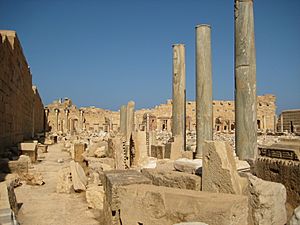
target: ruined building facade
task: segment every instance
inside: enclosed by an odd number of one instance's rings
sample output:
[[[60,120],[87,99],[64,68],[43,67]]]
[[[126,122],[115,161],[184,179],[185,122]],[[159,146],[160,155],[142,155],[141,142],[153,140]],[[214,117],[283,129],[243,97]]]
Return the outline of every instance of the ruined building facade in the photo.
[[[71,100],[67,98],[63,99],[57,100],[50,104],[45,108],[47,130],[52,132],[69,133],[74,133],[83,131],[100,132],[101,130],[106,132],[111,131],[117,131],[119,128],[119,113],[113,111],[97,108],[92,106],[90,107],[85,107],[77,108],[77,106],[73,104]]]
[[[106,131],[118,131],[120,124],[120,116],[119,112],[93,107],[77,108],[70,99],[66,98],[67,99],[54,101],[45,108],[47,128],[48,131],[65,133],[72,132],[78,132],[83,130],[93,132]],[[135,111],[135,129],[145,130],[147,118],[149,121],[149,129],[152,130],[163,131],[163,130],[171,132],[172,124],[172,101],[168,100],[166,104],[159,105],[152,109],[143,109]],[[276,97],[273,95],[266,95],[262,96],[258,96],[257,115],[257,127],[259,131],[266,132],[274,132],[276,129]],[[234,101],[221,101],[215,100],[213,103],[213,126],[215,131],[220,132],[233,132],[235,128],[234,107]],[[194,101],[187,101],[186,106],[186,127],[188,131],[196,131],[196,105]]]
[[[138,127],[139,125],[141,130],[145,123],[145,114],[150,114],[150,125],[152,129],[171,131],[172,109],[172,101],[168,100],[166,104],[162,104],[158,106],[153,109],[144,109],[136,111],[136,116]],[[266,132],[272,132],[276,131],[276,97],[272,95],[257,96],[257,127],[259,131]],[[235,111],[234,101],[227,101],[213,100],[213,127],[216,132],[233,132],[235,128],[235,124],[234,109]],[[192,131],[196,130],[196,106],[195,101],[187,101],[186,106],[186,129]]]
[[[300,135],[300,109],[295,109],[293,110],[288,110],[282,111],[278,119],[277,128],[278,131],[280,132],[284,132],[286,131],[290,133],[299,133]]]
[[[0,30],[0,35],[0,152],[5,148],[9,146],[14,145],[24,140],[32,138],[37,133],[44,131],[44,107],[41,98],[37,89],[32,83],[32,76],[20,43],[15,31]]]

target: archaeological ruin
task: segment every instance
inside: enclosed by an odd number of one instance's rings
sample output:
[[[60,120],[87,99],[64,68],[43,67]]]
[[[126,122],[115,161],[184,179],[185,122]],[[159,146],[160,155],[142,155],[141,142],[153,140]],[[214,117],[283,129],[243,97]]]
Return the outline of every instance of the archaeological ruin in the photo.
[[[21,43],[15,31],[0,30],[0,209],[0,224],[90,224],[113,225],[288,225],[300,225],[300,109],[282,111],[278,117],[276,113],[276,96],[272,94],[256,95],[256,59],[254,35],[254,21],[253,0],[235,0],[234,15],[234,60],[235,100],[213,100],[213,79],[212,26],[205,24],[195,25],[195,77],[196,93],[195,100],[186,100],[186,68],[185,45],[181,43],[169,47],[172,56],[171,75],[172,99],[149,109],[140,109],[133,100],[123,103],[117,111],[94,107],[79,107],[69,98],[65,97],[44,105],[37,88],[32,82],[32,75],[22,49]]]

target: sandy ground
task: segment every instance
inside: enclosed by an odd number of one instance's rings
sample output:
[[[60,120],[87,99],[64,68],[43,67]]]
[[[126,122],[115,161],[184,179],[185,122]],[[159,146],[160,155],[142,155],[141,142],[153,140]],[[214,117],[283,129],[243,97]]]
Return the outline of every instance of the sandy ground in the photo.
[[[58,144],[49,146],[48,153],[45,153],[42,161],[34,165],[34,170],[43,174],[45,184],[42,186],[32,186],[24,184],[21,186],[15,189],[15,191],[18,202],[22,204],[18,216],[19,224],[26,225],[92,225],[99,224],[96,217],[96,212],[88,208],[85,198],[85,193],[60,194],[56,193],[56,186],[59,169],[70,162],[70,157],[68,153],[61,151],[62,146]],[[63,159],[64,163],[58,163],[58,159]]]

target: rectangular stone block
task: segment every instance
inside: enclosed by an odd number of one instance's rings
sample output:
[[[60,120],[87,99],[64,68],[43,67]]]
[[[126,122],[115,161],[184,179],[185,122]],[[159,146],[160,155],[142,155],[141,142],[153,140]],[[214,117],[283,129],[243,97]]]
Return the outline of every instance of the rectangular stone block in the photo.
[[[201,177],[196,175],[175,171],[168,171],[161,169],[142,169],[142,174],[144,175],[152,181],[152,184],[159,186],[171,187],[175,188],[192,190],[199,191],[201,190]]]
[[[108,171],[104,172],[105,179],[104,180],[104,190],[106,194],[108,202],[110,203],[111,210],[118,210],[119,205],[118,204],[118,200],[117,191],[120,186],[124,186],[132,184],[151,184],[151,180],[147,178],[141,173],[137,171],[133,170],[111,170],[113,171]]]
[[[217,193],[212,193],[180,189],[141,184],[134,184],[132,185],[124,186],[119,188],[119,208],[120,216],[119,220],[122,221],[122,225],[142,224],[145,225],[172,225],[176,223],[183,222],[200,221],[212,225],[247,225],[248,209],[248,200],[246,196]]]
[[[85,144],[83,143],[75,143],[74,146],[74,160],[75,162],[79,162],[79,163],[83,162],[84,157],[81,155],[84,153],[85,149]]]
[[[31,161],[32,162],[36,162],[37,160],[37,142],[22,142],[24,143],[19,143],[18,147],[22,154],[30,157]]]
[[[113,170],[104,172],[104,180],[103,185],[105,194],[103,203],[104,223],[106,225],[120,225],[120,213],[119,207],[120,200],[119,202],[118,188],[132,184],[151,184],[151,181],[138,171],[132,170]]]
[[[247,179],[240,177],[237,171],[236,163],[233,154],[233,150],[229,144],[230,143],[219,141],[206,141],[204,145],[203,151],[203,155],[202,180],[202,190],[210,192],[238,194],[243,194],[244,190],[247,186]]]

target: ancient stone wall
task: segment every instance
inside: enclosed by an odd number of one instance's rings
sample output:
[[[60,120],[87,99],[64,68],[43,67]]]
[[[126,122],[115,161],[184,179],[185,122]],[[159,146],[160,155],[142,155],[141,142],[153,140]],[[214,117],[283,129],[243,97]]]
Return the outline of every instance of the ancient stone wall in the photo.
[[[41,112],[43,109],[43,105],[37,91],[35,93],[32,87],[32,76],[21,46],[15,31],[11,31],[1,30],[0,33],[0,151],[1,151],[8,146],[13,145],[25,139],[31,138],[34,133],[34,129],[41,132],[43,129],[42,122],[37,122],[42,120],[43,116]],[[35,119],[36,123],[33,126],[33,111],[36,111]]]
[[[234,101],[225,101],[213,100],[213,126],[215,131],[226,132],[230,132],[234,130],[235,126],[235,119],[234,112],[235,110]],[[276,97],[273,95],[265,95],[261,96],[258,96],[257,103],[257,118],[258,130],[263,131],[275,131],[276,123]],[[166,104],[159,105],[152,109],[144,109],[136,111],[137,125],[142,124],[143,120],[143,115],[146,113],[150,113],[154,117],[156,117],[157,130],[166,130],[171,131],[172,105],[172,101],[168,100]],[[186,128],[189,130],[196,130],[196,106],[195,101],[186,101]]]
[[[83,107],[79,109],[68,99],[55,101],[46,107],[49,111],[47,119],[49,128],[48,130],[65,132],[66,131],[70,131],[72,125],[76,131],[82,130],[93,131],[99,132],[101,130],[106,131],[111,130],[115,131],[119,130],[120,118],[119,112],[93,107]],[[171,131],[172,117],[172,101],[168,100],[166,104],[159,105],[152,109],[140,109],[135,112],[135,128],[141,130],[145,130],[147,117],[144,115],[149,114],[149,118],[150,130],[156,130],[160,131],[164,130]],[[235,127],[234,114],[234,101],[221,101],[215,100],[213,103],[213,126],[216,132],[233,132]],[[258,130],[263,131],[274,131],[276,124],[276,98],[272,95],[265,95],[263,96],[258,96],[257,117]],[[196,105],[194,101],[186,101],[186,126],[187,130],[196,130]],[[66,110],[69,110],[67,118],[66,114]],[[58,109],[56,116],[55,109]]]
[[[94,106],[88,107],[77,108],[77,106],[73,104],[71,100],[67,98],[63,100],[61,99],[50,104],[46,107],[47,115],[47,119],[48,131],[66,133],[71,132],[90,131],[95,132],[106,131],[117,131],[119,127],[119,112],[116,112],[99,108],[93,107]]]
[[[34,133],[40,133],[44,131],[44,123],[45,119],[44,114],[44,106],[41,98],[39,94],[38,90],[36,86],[34,86],[32,87],[34,96],[33,101],[34,106],[33,107],[33,111],[34,129]]]
[[[297,109],[293,110],[286,110],[281,113],[278,119],[277,127],[277,131],[281,132],[285,132],[286,131],[290,133],[300,133],[300,109]]]

